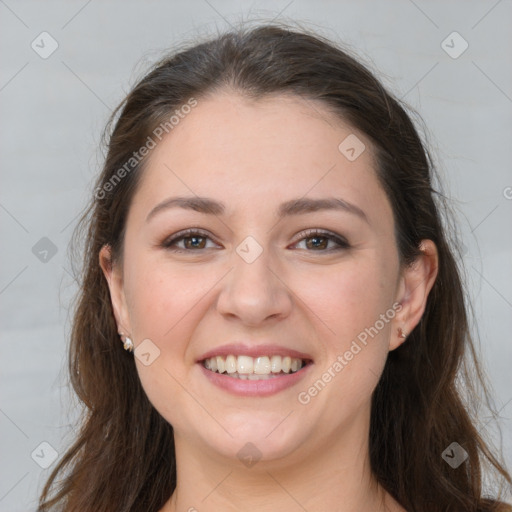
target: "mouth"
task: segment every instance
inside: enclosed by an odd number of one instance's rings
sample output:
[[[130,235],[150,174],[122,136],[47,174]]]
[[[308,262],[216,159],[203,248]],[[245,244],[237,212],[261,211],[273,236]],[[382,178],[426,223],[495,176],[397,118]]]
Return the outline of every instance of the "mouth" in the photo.
[[[304,359],[295,357],[272,354],[253,357],[246,355],[230,354],[226,356],[219,355],[206,358],[201,361],[202,366],[207,370],[215,374],[220,374],[235,379],[257,381],[273,379],[300,372],[303,368],[312,363],[311,359]]]
[[[269,344],[261,345],[241,343],[234,343],[215,348],[201,355],[196,362],[202,373],[209,383],[220,389],[233,395],[244,397],[265,397],[276,394],[294,386],[304,379],[314,365],[314,361],[309,354],[275,344]]]

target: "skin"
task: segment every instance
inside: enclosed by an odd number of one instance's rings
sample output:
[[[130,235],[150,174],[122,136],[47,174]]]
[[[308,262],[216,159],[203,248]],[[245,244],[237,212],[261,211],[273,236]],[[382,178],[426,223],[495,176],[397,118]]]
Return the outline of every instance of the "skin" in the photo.
[[[151,403],[174,428],[178,475],[177,489],[161,511],[296,511],[404,511],[377,483],[371,472],[368,455],[370,401],[389,352],[404,342],[399,329],[409,333],[420,320],[437,273],[437,251],[431,240],[422,241],[422,254],[412,267],[400,267],[391,206],[376,177],[370,141],[329,112],[321,103],[281,95],[252,101],[230,90],[199,100],[197,106],[151,152],[149,164],[131,204],[127,222],[123,261],[111,266],[108,245],[100,253],[100,263],[110,287],[112,303],[120,331],[129,335],[136,346],[148,338],[161,352],[148,367],[136,358],[138,375]],[[195,360],[208,350],[241,339],[272,343],[309,353],[315,363],[297,384],[269,397],[239,397],[216,387],[205,377]],[[307,405],[299,402],[298,393],[308,390],[364,330],[389,311],[396,302],[402,308]],[[368,221],[346,211],[324,210],[278,219],[275,212],[281,202],[303,197],[312,198],[339,197],[361,208]],[[180,208],[162,210],[146,222],[149,211],[168,197],[177,196],[206,196],[226,203],[226,214],[210,215]],[[160,246],[169,236],[188,228],[200,228],[208,233],[207,239],[177,241],[177,247],[189,252],[176,253]],[[352,163],[337,149],[341,141],[354,132],[367,149]],[[260,257],[248,264],[235,250],[247,236],[252,236],[263,249]],[[310,228],[324,229],[346,238],[351,247],[335,251],[336,242],[300,232]],[[247,468],[236,455],[250,441],[261,452],[261,459]]]

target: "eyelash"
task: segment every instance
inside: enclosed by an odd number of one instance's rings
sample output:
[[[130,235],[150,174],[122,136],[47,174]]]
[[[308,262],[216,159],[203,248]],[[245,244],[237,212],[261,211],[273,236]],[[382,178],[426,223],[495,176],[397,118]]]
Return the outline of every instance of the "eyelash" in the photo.
[[[343,238],[332,233],[331,232],[317,229],[309,229],[302,232],[297,236],[301,237],[294,245],[309,238],[319,237],[320,238],[325,238],[338,244],[338,247],[334,248],[316,251],[314,250],[307,250],[307,252],[318,252],[329,253],[335,251],[345,250],[351,247],[349,243]],[[176,243],[185,239],[197,237],[210,239],[209,235],[205,232],[199,229],[188,229],[178,233],[167,239],[161,244],[161,247],[173,252],[179,253],[192,252],[199,252],[207,249],[206,248],[194,250],[195,249],[180,249],[172,246]]]

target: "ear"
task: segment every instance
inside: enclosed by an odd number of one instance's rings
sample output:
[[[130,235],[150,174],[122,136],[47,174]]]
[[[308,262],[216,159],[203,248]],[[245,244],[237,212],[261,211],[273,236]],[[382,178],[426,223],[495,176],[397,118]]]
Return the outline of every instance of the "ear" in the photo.
[[[105,244],[101,249],[99,255],[99,263],[107,281],[109,288],[112,305],[119,333],[130,336],[131,330],[123,283],[123,278],[121,268],[112,262],[111,246]]]
[[[405,267],[400,278],[398,287],[397,300],[402,306],[394,319],[394,327],[391,335],[389,347],[390,351],[395,349],[403,343],[406,339],[400,335],[403,331],[407,336],[415,328],[420,321],[425,309],[428,296],[432,288],[438,273],[438,253],[435,244],[430,240],[422,240],[420,247],[421,253],[412,264]]]

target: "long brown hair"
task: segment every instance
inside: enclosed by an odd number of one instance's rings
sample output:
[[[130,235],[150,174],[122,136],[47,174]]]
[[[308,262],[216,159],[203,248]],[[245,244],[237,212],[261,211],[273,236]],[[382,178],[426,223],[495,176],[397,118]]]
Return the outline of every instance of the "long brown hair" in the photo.
[[[170,116],[189,101],[228,87],[255,99],[273,93],[292,94],[319,101],[371,140],[377,155],[377,175],[393,208],[399,253],[405,266],[416,259],[422,238],[434,241],[439,252],[439,271],[422,318],[405,343],[389,354],[382,376],[373,394],[369,444],[372,469],[381,485],[409,512],[461,511],[476,512],[499,510],[499,489],[512,484],[510,475],[480,435],[471,407],[481,402],[480,389],[489,404],[489,395],[470,330],[470,307],[461,277],[464,273],[451,240],[445,198],[438,188],[432,159],[403,103],[389,93],[366,67],[339,46],[307,30],[272,24],[253,28],[243,27],[179,50],[159,61],[136,85],[111,116],[105,135],[108,147],[103,170],[96,183],[94,195],[75,232],[75,243],[83,239],[80,289],[75,308],[69,351],[69,379],[84,408],[76,439],[50,475],[40,498],[40,511],[61,510],[68,512],[158,511],[176,488],[176,465],[172,426],[152,407],[139,381],[133,356],[122,348],[112,309],[108,287],[97,260],[101,247],[110,244],[114,261],[121,261],[125,225],[130,203],[147,159],[132,159],[133,153],[144,145],[160,124],[168,121]],[[454,441],[468,454],[466,461],[454,469],[441,455]],[[484,489],[484,469],[492,474],[494,489]]]

